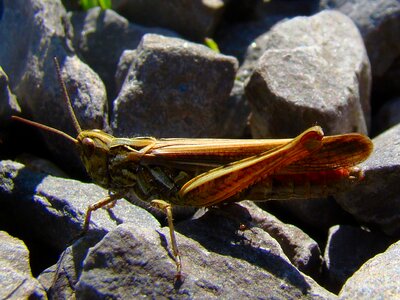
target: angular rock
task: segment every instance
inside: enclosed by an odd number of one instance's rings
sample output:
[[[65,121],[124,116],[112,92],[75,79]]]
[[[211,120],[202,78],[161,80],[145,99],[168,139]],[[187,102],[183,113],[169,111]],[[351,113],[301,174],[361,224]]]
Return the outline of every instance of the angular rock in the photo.
[[[18,102],[16,96],[12,92],[10,88],[9,79],[7,75],[4,71],[0,65],[0,150],[0,159],[4,159],[10,155],[14,155],[14,145],[20,141],[14,137],[15,136],[10,128],[12,128],[13,123],[11,120],[11,116],[20,114],[21,110]]]
[[[244,93],[244,84],[239,80],[235,80],[233,88],[227,101],[225,104],[226,109],[226,113],[224,116],[225,121],[222,128],[220,129],[222,134],[229,136],[229,138],[247,138],[251,137],[250,132],[248,121],[250,114],[250,108],[247,100]]]
[[[390,247],[383,253],[372,258],[368,261],[351,277],[347,281],[343,287],[339,295],[340,299],[397,299],[400,294],[400,242],[397,242]]]
[[[9,85],[9,79],[7,75],[4,71],[0,65],[0,119],[2,123],[9,122],[10,115],[16,115],[20,113],[21,109],[15,96],[11,91]]]
[[[400,25],[400,3],[396,0],[367,0],[369,1],[361,0],[344,1],[340,0],[322,0],[319,6],[323,9],[328,8],[338,10],[351,18],[359,29],[365,44],[371,64],[373,76],[379,77],[383,75],[393,63],[395,59],[400,56]]]
[[[163,37],[158,35],[149,34],[144,36],[136,51],[136,55],[120,93],[114,103],[114,114],[112,120],[113,133],[117,136],[131,137],[136,136],[175,137],[226,137],[233,133],[231,129],[224,126],[226,121],[224,117],[230,114],[230,110],[235,108],[229,106],[228,98],[232,88],[237,67],[237,59],[216,53],[204,46],[188,42],[180,39]]]
[[[319,278],[322,264],[321,252],[317,243],[309,236],[299,228],[293,225],[284,223],[274,216],[256,206],[253,202],[247,201],[242,201],[239,205],[249,210],[251,221],[251,226],[259,227],[265,231],[279,243],[283,251],[290,261],[295,266],[302,272],[314,278]]]
[[[334,198],[343,208],[361,222],[378,227],[388,235],[400,237],[400,157],[398,154],[400,151],[400,146],[399,142],[400,136],[400,124],[390,129],[373,139],[374,146],[374,150],[369,159],[358,166],[364,171],[364,179],[353,186],[351,190],[343,194],[338,195]]]
[[[179,0],[165,1],[150,0],[146,1],[129,1],[117,0],[112,2],[112,8],[129,19],[144,25],[151,26],[158,26],[171,29],[191,39],[198,40],[202,40],[206,37],[212,36],[214,30],[220,19],[223,12],[226,0],[209,0],[203,1],[195,0],[187,2]]]
[[[115,97],[119,90],[115,87],[114,77],[121,54],[126,49],[135,49],[145,33],[155,33],[167,36],[178,36],[177,34],[167,29],[146,27],[130,23],[123,17],[119,15],[113,10],[101,10],[99,6],[86,12],[73,12],[69,14],[74,30],[74,34],[73,43],[76,50],[102,79],[106,85],[108,94],[110,99]]]
[[[17,97],[22,111],[23,116],[28,116],[38,122],[57,128],[74,135],[76,131],[72,125],[71,119],[66,110],[57,78],[53,58],[57,57],[60,63],[64,78],[82,128],[107,128],[107,103],[105,89],[98,76],[71,52],[70,43],[66,36],[62,20],[66,21],[66,12],[60,1],[26,0],[7,1],[3,5],[4,10],[0,22],[0,38],[3,46],[0,51],[0,64],[8,74],[11,88]],[[49,135],[42,133],[50,150],[60,163],[70,170],[80,170],[76,153],[71,143],[61,139],[56,139],[53,134]]]
[[[92,248],[83,263],[82,274],[76,286],[76,297],[96,299],[107,297],[123,298],[148,297],[195,298],[235,298],[248,297],[252,298],[269,296],[274,298],[311,297],[315,299],[334,299],[333,295],[319,287],[312,280],[295,269],[282,255],[276,242],[258,242],[257,236],[262,240],[266,237],[260,230],[255,233],[243,233],[241,238],[232,231],[234,225],[229,220],[220,220],[206,217],[209,226],[199,224],[198,231],[190,233],[193,240],[178,233],[177,238],[183,261],[183,281],[175,280],[176,265],[169,251],[169,233],[167,228],[156,231],[123,224],[108,234],[102,241]],[[226,235],[215,235],[213,240],[205,239],[203,235],[210,231],[210,226],[219,225],[214,228],[223,231]]]
[[[134,50],[124,50],[120,57],[115,75],[115,79],[116,89],[119,92],[124,82],[129,70],[130,66],[134,60],[136,55],[136,51]]]
[[[26,168],[22,164],[10,161],[0,161],[0,194],[1,208],[0,215],[3,222],[11,224],[17,229],[24,230],[21,234],[27,234],[26,228],[29,228],[29,236],[43,244],[60,251],[66,248],[81,232],[84,218],[88,205],[93,204],[108,195],[107,191],[93,184],[86,184],[74,180],[59,178],[40,173],[34,172]],[[93,212],[89,228],[89,232],[105,235],[104,234],[119,224],[125,222],[131,222],[135,224],[145,223],[152,227],[159,223],[146,211],[121,199],[114,207],[108,210],[100,209]]]
[[[71,299],[75,294],[75,288],[81,274],[83,266],[83,261],[86,257],[90,248],[95,246],[100,241],[103,236],[103,234],[91,232],[82,237],[64,251],[61,255],[56,265],[51,266],[42,272],[38,278],[39,282],[43,285],[50,299]]]
[[[20,240],[7,234],[6,232],[0,230],[0,299],[47,299],[47,296],[43,288],[37,280],[32,277],[29,261],[29,252],[24,243]]]
[[[367,231],[363,229],[344,225],[331,227],[324,255],[325,267],[327,275],[327,284],[330,290],[338,293],[347,279],[365,263],[369,259],[379,253],[384,252],[391,243],[391,239],[381,233]]]
[[[252,109],[251,128],[254,137],[293,137],[303,130],[316,123],[323,127],[326,134],[334,134],[355,131],[365,133],[370,122],[369,96],[371,79],[369,61],[360,34],[351,20],[340,12],[326,11],[309,18],[298,17],[274,26],[265,36],[259,39],[264,43],[258,47],[266,50],[260,59],[246,86],[246,93]]]

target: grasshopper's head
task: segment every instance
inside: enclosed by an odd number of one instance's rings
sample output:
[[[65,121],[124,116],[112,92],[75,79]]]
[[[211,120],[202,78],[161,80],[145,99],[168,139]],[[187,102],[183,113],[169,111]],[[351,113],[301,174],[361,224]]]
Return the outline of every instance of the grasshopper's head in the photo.
[[[100,130],[94,129],[96,130],[84,130],[79,133],[76,143],[78,147],[80,153],[81,159],[88,173],[95,183],[107,188],[109,184],[108,163],[108,156],[111,142],[113,138],[112,136]]]
[[[35,127],[51,132],[64,137],[77,145],[83,163],[90,177],[98,184],[107,188],[109,184],[108,163],[108,154],[113,137],[110,135],[100,130],[82,130],[73,110],[66,87],[61,77],[60,67],[56,58],[54,58],[57,73],[64,97],[65,102],[75,128],[78,134],[76,139],[64,132],[54,128],[16,116],[12,116],[12,118]]]

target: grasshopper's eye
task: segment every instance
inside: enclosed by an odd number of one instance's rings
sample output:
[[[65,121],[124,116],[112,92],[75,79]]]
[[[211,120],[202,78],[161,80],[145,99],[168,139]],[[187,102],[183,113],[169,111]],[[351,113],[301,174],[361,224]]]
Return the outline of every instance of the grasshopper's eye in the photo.
[[[85,137],[82,141],[82,143],[85,147],[85,148],[91,152],[93,152],[95,147],[95,143],[94,143],[93,139]]]

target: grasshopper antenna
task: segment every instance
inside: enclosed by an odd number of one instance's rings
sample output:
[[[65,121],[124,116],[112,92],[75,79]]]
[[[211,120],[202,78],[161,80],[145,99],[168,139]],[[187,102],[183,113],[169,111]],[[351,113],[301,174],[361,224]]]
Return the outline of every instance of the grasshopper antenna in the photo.
[[[75,143],[78,143],[77,139],[74,138],[66,133],[62,131],[49,126],[43,125],[43,124],[28,120],[27,119],[16,116],[11,116],[11,119],[16,120],[23,123],[36,127],[40,129],[55,133],[56,134],[60,135]]]
[[[54,57],[54,62],[56,69],[57,77],[62,89],[63,97],[66,104],[74,126],[78,133],[82,132],[82,130],[77,119],[72,107],[69,95],[68,95],[66,87],[64,82],[61,76],[61,70],[58,61],[56,57]],[[62,131],[49,126],[48,126],[32,121],[17,116],[13,116],[10,118],[38,128],[44,130],[60,135],[73,142],[78,143],[77,139],[76,139]]]
[[[57,75],[58,80],[62,89],[63,95],[64,100],[66,104],[74,126],[78,133],[78,134],[83,131],[82,130],[77,119],[72,107],[70,98],[67,91],[66,87],[61,75],[61,71],[59,63],[56,57],[53,58],[56,69]]]

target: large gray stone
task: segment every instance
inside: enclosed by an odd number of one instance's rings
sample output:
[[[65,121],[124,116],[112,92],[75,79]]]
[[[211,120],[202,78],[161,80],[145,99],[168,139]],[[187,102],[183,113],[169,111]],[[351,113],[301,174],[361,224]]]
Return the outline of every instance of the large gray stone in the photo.
[[[47,296],[43,288],[37,280],[32,277],[29,261],[29,252],[24,243],[20,240],[7,234],[6,232],[0,230],[0,299],[47,299]]]
[[[400,296],[400,242],[397,242],[390,247],[383,253],[372,258],[368,261],[346,282],[339,295],[340,299],[359,299],[363,300],[376,299],[398,299]]]
[[[369,96],[371,79],[369,62],[362,39],[354,23],[347,17],[339,12],[327,11],[308,18],[304,17],[298,17],[274,26],[268,33],[255,41],[255,47],[259,47],[263,55],[257,62],[257,66],[248,81],[246,88],[246,93],[252,109],[251,128],[254,137],[292,137],[308,127],[315,124],[322,126],[326,134],[335,134],[354,131],[365,133],[370,122]]]
[[[99,77],[72,52],[71,43],[66,36],[63,23],[68,23],[65,10],[60,1],[26,0],[8,1],[3,2],[3,11],[0,23],[0,38],[2,45],[0,52],[0,64],[9,77],[10,87],[17,97],[22,111],[23,116],[31,118],[38,122],[60,129],[75,136],[76,132],[72,125],[71,118],[67,112],[63,99],[60,86],[57,80],[53,58],[57,57],[61,66],[61,70],[75,108],[75,112],[82,128],[107,128],[107,102],[105,88]],[[42,132],[45,141],[50,150],[60,163],[71,171],[80,170],[77,155],[71,143],[59,138],[55,138],[54,134],[49,135]]]
[[[372,226],[377,226],[388,235],[400,237],[400,184],[399,186],[400,166],[400,125],[397,125],[373,139],[374,146],[374,150],[369,159],[358,166],[364,170],[364,179],[357,183],[348,192],[336,196],[337,202],[347,211],[362,223],[366,223]]]
[[[233,85],[237,67],[237,62],[235,58],[219,54],[202,45],[188,42],[181,39],[164,37],[159,35],[148,34],[143,37],[142,41],[136,50],[136,54],[125,81],[117,98],[114,102],[114,114],[112,120],[113,133],[117,136],[131,137],[136,136],[175,137],[226,137],[233,133],[231,128],[225,128],[226,118],[235,108],[228,101],[229,95]]]

